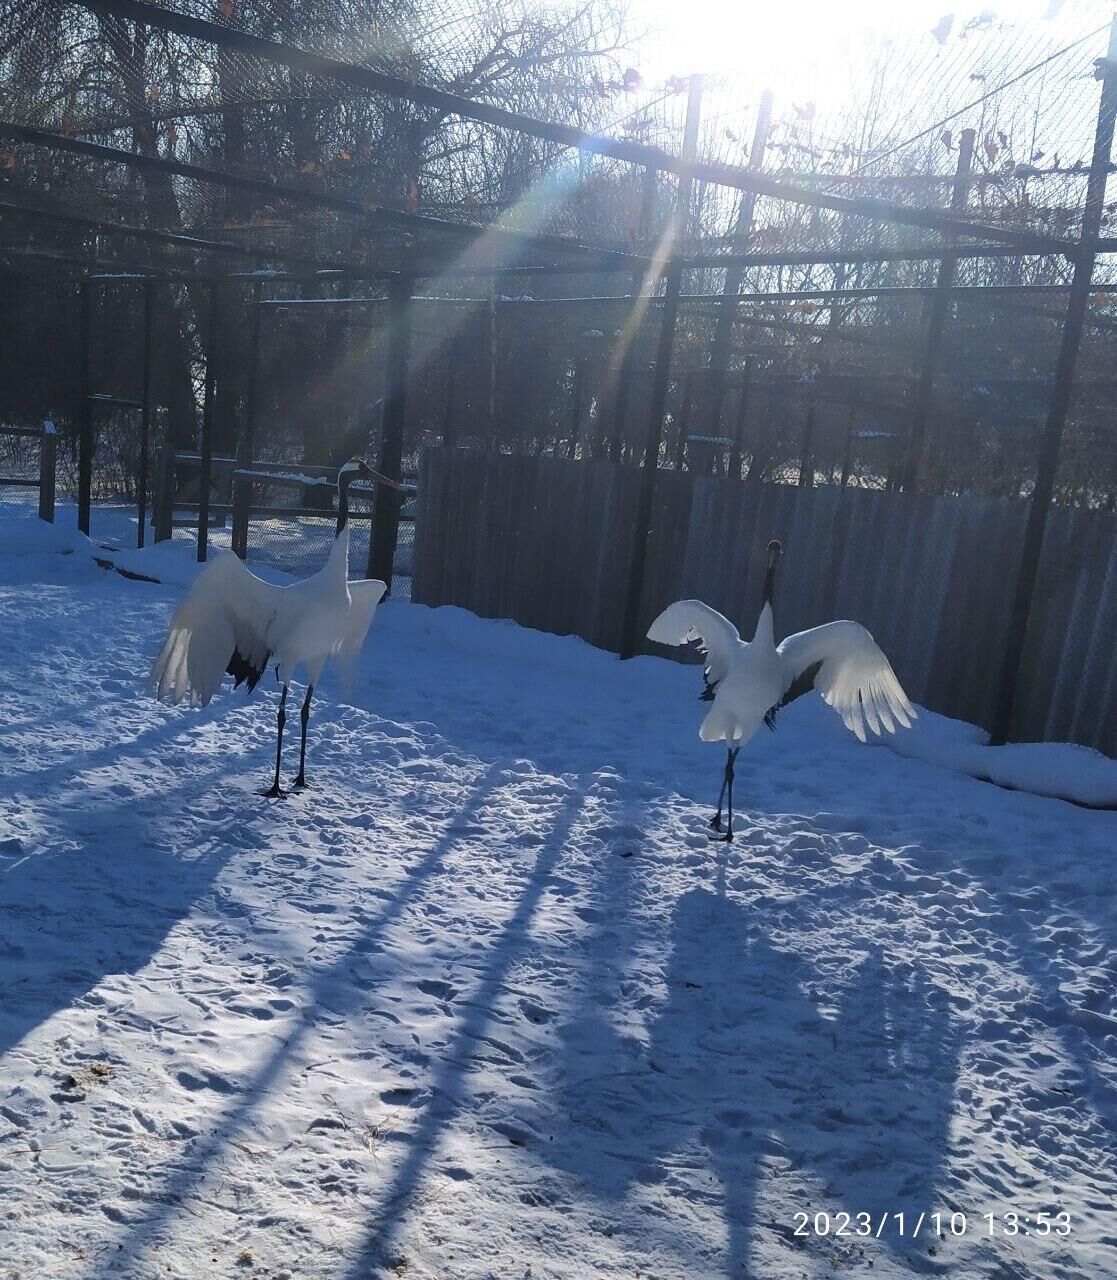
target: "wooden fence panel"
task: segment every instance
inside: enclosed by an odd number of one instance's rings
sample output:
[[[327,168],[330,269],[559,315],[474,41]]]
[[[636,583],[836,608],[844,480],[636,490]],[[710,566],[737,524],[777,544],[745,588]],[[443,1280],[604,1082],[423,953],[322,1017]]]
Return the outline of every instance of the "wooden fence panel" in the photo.
[[[1026,504],[986,499],[953,499],[823,486],[811,489],[665,471],[658,474],[640,613],[644,629],[665,605],[688,595],[704,599],[750,633],[760,606],[768,539],[778,536],[786,546],[777,601],[777,631],[783,635],[841,616],[857,619],[873,631],[914,700],[949,715],[988,725],[996,698],[1026,514]],[[574,634],[615,653],[620,647],[640,471],[601,461],[575,462],[448,449],[428,451],[422,463],[412,599],[424,604],[452,604],[558,634]],[[1012,735],[1019,740],[1072,740],[1117,755],[1117,516],[1060,509],[1051,513],[1024,658],[1024,678]],[[681,652],[648,646],[675,658]]]
[[[1037,583],[1036,598],[1024,656],[1025,683],[1013,730],[1013,736],[1078,741],[1117,755],[1117,517],[1103,513],[1059,510],[1051,512]]]

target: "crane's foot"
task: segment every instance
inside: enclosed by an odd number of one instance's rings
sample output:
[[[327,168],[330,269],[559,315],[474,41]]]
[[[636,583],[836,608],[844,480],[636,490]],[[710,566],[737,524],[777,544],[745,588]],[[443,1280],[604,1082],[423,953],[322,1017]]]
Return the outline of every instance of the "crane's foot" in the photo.
[[[710,837],[713,843],[732,843],[734,839],[734,835],[732,831],[727,831],[725,834]]]
[[[306,780],[304,775],[301,772],[292,784],[294,790],[301,790],[308,789],[310,784]]]
[[[713,830],[719,832],[722,830],[722,816],[720,812],[717,812],[708,822],[708,826]]]
[[[288,792],[280,787],[277,782],[272,784],[271,788],[260,793],[266,798],[287,798]]]

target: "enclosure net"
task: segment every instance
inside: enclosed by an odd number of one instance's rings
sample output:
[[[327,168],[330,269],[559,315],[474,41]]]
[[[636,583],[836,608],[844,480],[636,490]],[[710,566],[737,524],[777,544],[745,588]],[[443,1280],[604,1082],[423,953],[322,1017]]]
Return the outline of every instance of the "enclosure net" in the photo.
[[[251,406],[255,459],[290,465],[333,465],[355,452],[376,456],[383,390],[386,271],[415,276],[404,471],[414,473],[423,443],[438,441],[563,458],[638,461],[644,457],[663,303],[662,256],[669,250],[703,260],[683,273],[659,465],[792,483],[894,487],[901,476],[945,231],[920,215],[950,208],[965,131],[974,131],[971,174],[958,216],[988,229],[957,242],[988,251],[957,261],[919,486],[933,493],[1027,494],[1031,483],[1072,267],[1064,252],[1080,233],[1099,94],[1094,62],[1106,51],[1109,6],[1099,0],[1051,5],[1046,20],[948,19],[889,44],[848,43],[841,54],[848,91],[828,102],[766,96],[759,71],[704,81],[691,198],[671,239],[691,80],[641,71],[641,54],[611,7],[412,0],[173,0],[137,22],[110,5],[0,0],[0,265],[12,304],[0,308],[1,423],[58,422],[60,495],[74,493],[80,357],[77,281],[98,273],[89,360],[93,391],[139,396],[146,277],[161,281],[154,321],[151,422],[144,497],[154,500],[162,447],[198,448],[207,354],[218,364],[213,449],[224,458],[241,449]],[[1058,501],[1098,506],[1114,488],[1107,350],[1116,321],[1117,255],[1100,253],[1058,483]],[[307,515],[322,493],[259,483],[253,498],[273,514],[254,521],[249,555],[314,563],[330,533],[329,515]],[[136,412],[105,405],[95,414],[94,498],[134,502],[142,474]],[[515,128],[413,100],[419,86],[520,114]],[[282,51],[224,44],[213,32],[231,31],[340,60],[336,73],[293,66]],[[893,211],[748,193],[746,171],[819,196],[882,201]],[[574,126],[626,147],[636,163],[564,145],[546,125]],[[356,83],[347,66],[398,77],[397,90]],[[9,439],[10,467],[34,467],[34,442]],[[159,10],[210,24],[190,35],[165,29]],[[353,569],[367,562],[367,522],[357,522]],[[748,251],[751,265],[726,269],[719,255]],[[221,281],[216,334],[210,334],[212,281]],[[1046,243],[1001,243],[1011,232],[1046,235]],[[257,354],[251,337],[259,310],[263,337]],[[406,520],[397,564],[406,571]],[[1117,208],[1103,207],[1103,237]]]
[[[44,198],[118,221],[226,240],[279,258],[298,253],[328,261],[397,263],[417,248],[450,255],[462,249],[451,224],[566,237],[619,250],[653,243],[658,219],[641,208],[642,174],[623,161],[582,154],[527,132],[470,120],[331,76],[295,71],[268,57],[126,20],[92,6],[35,1],[0,8],[0,119],[269,185],[275,192],[233,190],[172,175],[136,174],[117,164],[5,141],[0,193]],[[913,209],[947,207],[963,129],[977,134],[968,218],[1071,237],[1079,226],[1097,107],[1094,61],[1105,52],[1109,8],[1098,0],[1052,6],[1047,22],[980,18],[845,51],[849,90],[824,110],[809,102],[776,100],[763,153],[752,154],[762,84],[756,74],[712,78],[705,87],[697,156],[702,163],[759,167],[768,176],[836,194],[873,197]],[[377,4],[182,0],[159,7],[241,32],[521,113],[525,119],[569,125],[676,156],[682,147],[687,78],[673,75],[646,83],[638,69],[639,53],[608,6],[530,8],[458,2]],[[696,189],[688,232],[693,244],[779,249],[834,248],[877,242],[880,225],[762,198],[742,216],[741,193],[704,178]],[[915,246],[935,237],[911,228],[891,232],[887,246]],[[294,207],[282,190],[324,198]],[[665,179],[658,204],[671,198]]]

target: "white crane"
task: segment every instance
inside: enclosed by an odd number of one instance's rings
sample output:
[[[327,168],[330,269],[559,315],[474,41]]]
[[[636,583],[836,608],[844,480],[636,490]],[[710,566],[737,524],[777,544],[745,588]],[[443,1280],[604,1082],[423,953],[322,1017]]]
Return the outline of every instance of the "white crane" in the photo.
[[[282,797],[280,771],[288,685],[300,663],[305,668],[308,686],[301,713],[300,768],[294,787],[305,787],[306,736],[313,690],[327,661],[333,656],[352,662],[361,649],[387,584],[375,579],[348,581],[348,489],[353,480],[371,480],[406,492],[405,487],[370,468],[365,462],[354,458],[339,469],[336,538],[323,568],[307,579],[283,587],[258,579],[235,554],[224,553],[207,565],[175,611],[164,643],[149,676],[157,698],[177,704],[185,700],[192,707],[207,705],[228,673],[251,693],[270,663],[274,663],[282,690],[279,707],[275,773],[268,797]]]
[[[681,645],[697,639],[706,658],[704,672],[706,687],[700,698],[713,704],[698,732],[702,741],[726,741],[728,753],[717,811],[709,824],[717,833],[722,831],[722,808],[728,791],[728,824],[725,834],[714,838],[732,842],[734,765],[739,751],[764,723],[772,730],[778,709],[814,687],[862,743],[866,740],[866,728],[878,735],[884,730],[895,733],[895,721],[907,728],[918,714],[904,692],[888,660],[864,626],[849,620],[834,621],[787,637],[777,646],[774,639],[773,604],[776,567],[783,553],[780,541],[769,542],[763,605],[752,642],[743,642],[735,626],[720,613],[699,600],[681,600],[666,608],[651,625],[647,638],[662,644]]]

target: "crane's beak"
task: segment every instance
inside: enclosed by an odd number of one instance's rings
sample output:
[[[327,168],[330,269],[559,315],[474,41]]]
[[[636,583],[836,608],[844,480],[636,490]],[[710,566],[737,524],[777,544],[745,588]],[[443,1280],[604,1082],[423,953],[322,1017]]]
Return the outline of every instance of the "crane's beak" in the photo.
[[[384,485],[400,492],[410,494],[414,492],[413,488],[387,476],[372,468],[365,463],[361,461],[359,473],[362,479],[370,480],[375,483]]]

